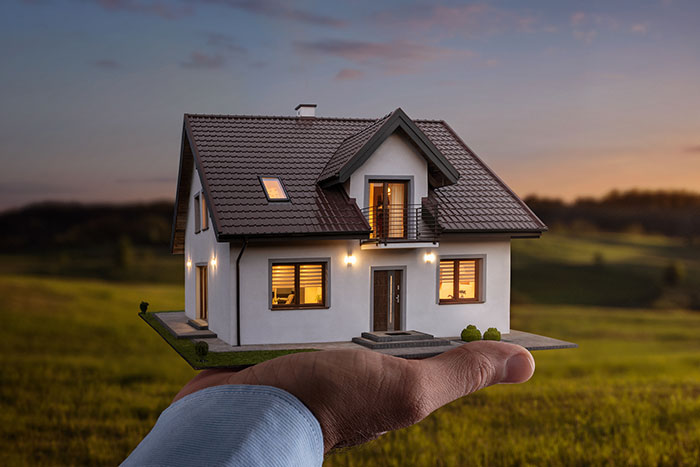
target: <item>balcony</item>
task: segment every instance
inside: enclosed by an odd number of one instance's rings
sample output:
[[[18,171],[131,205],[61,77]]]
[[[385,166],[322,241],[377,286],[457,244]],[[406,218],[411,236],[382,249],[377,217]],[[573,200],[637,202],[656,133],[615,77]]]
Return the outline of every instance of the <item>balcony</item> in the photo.
[[[363,246],[373,245],[386,247],[390,245],[397,247],[422,247],[427,243],[437,244],[439,238],[438,209],[436,205],[431,207],[424,205],[394,205],[392,206],[374,206],[362,209],[362,213],[368,221],[372,229],[369,239],[363,242]]]

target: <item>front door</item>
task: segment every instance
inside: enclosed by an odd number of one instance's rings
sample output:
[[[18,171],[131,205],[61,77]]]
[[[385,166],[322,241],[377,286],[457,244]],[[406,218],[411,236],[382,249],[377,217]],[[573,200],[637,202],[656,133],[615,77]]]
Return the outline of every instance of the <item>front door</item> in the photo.
[[[373,327],[372,331],[393,331],[402,329],[401,316],[401,306],[402,270],[375,270],[373,274]]]
[[[208,286],[207,265],[202,265],[200,266],[196,266],[196,314],[197,319],[208,320],[208,302],[207,298],[208,292]]]

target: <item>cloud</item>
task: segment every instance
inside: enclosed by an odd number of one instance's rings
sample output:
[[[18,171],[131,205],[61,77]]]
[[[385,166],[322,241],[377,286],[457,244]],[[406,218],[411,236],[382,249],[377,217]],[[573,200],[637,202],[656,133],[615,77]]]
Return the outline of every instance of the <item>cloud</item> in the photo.
[[[694,146],[689,146],[685,148],[684,147],[684,152],[689,153],[696,154],[700,154],[700,145],[692,145]]]
[[[290,6],[289,3],[282,0],[201,0],[207,3],[221,5],[276,19],[289,20],[317,26],[336,27],[342,27],[346,25],[345,21],[340,19],[318,14],[311,11],[297,8]]]
[[[572,13],[570,20],[572,26],[576,26],[582,23],[586,18],[586,14],[583,12],[578,12]]]
[[[573,30],[573,37],[579,40],[588,44],[591,44],[598,35],[598,31],[595,29],[585,30],[587,31],[579,30]]]
[[[93,3],[109,11],[124,11],[144,14],[157,16],[166,19],[177,19],[192,15],[193,9],[188,5],[183,5],[178,2],[159,0],[92,0]]]
[[[343,68],[336,74],[335,79],[338,80],[355,80],[363,78],[366,74],[362,71],[357,69]]]
[[[207,38],[206,45],[215,48],[222,50],[228,53],[234,54],[238,54],[242,55],[247,53],[247,50],[241,46],[238,45],[234,38],[225,34],[219,33],[208,33]]]
[[[459,50],[405,41],[373,42],[333,39],[308,42],[295,42],[295,46],[300,53],[334,56],[360,65],[377,67],[392,73],[416,72],[425,63],[438,60],[450,58],[456,59],[474,56],[473,52],[466,50]]]
[[[643,23],[638,23],[640,24],[634,24],[630,29],[631,33],[632,32],[643,34],[646,34],[648,31],[648,25]]]
[[[185,68],[196,69],[208,69],[210,70],[223,68],[226,64],[226,61],[224,57],[220,55],[212,55],[197,51],[193,51],[187,61],[181,62],[181,66]]]
[[[533,15],[523,14],[510,10],[499,8],[483,3],[452,6],[446,5],[403,7],[399,10],[387,11],[376,15],[376,20],[382,27],[391,27],[405,31],[417,32],[433,31],[441,35],[470,37],[515,31],[532,32],[538,30],[539,19]]]
[[[121,63],[118,62],[112,59],[100,59],[89,62],[89,63],[96,68],[107,70],[113,70],[118,69],[122,67]]]

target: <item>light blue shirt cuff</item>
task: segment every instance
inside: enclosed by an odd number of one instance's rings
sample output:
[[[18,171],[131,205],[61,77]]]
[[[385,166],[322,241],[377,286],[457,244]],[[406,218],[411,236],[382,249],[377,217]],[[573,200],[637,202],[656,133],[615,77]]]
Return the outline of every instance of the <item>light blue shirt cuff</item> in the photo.
[[[124,462],[122,466],[192,466],[196,465],[239,466],[317,466],[323,463],[323,439],[320,424],[307,407],[290,393],[275,387],[254,385],[224,385],[203,389],[178,400],[161,413],[154,427]]]

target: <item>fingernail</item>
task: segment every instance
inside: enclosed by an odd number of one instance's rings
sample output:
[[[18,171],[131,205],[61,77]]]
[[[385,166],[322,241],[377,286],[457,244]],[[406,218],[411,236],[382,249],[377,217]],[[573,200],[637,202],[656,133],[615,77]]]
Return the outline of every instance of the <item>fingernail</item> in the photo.
[[[520,352],[509,358],[506,363],[506,374],[502,383],[518,383],[526,381],[531,377],[534,371],[534,362],[530,355]]]

